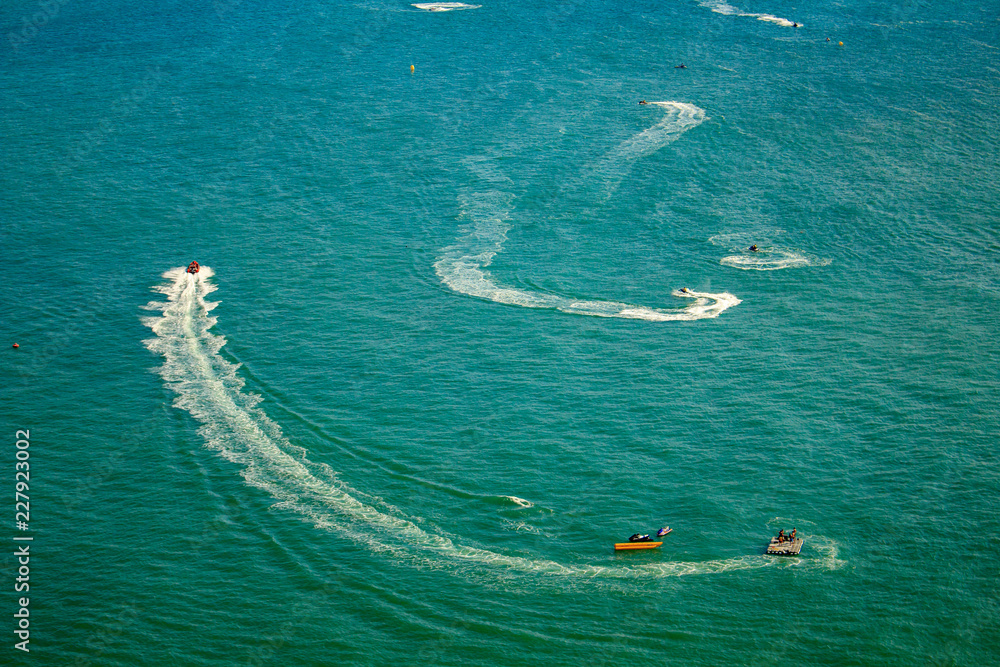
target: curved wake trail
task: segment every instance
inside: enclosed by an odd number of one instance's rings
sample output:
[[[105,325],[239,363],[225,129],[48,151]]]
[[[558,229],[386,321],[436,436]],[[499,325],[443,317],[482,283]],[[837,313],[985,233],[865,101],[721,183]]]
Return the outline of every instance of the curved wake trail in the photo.
[[[504,304],[531,308],[550,309],[568,313],[600,317],[643,320],[655,322],[676,321],[690,321],[717,317],[727,309],[740,303],[740,299],[727,292],[719,293],[695,292],[689,290],[671,292],[674,297],[691,299],[692,303],[684,307],[671,309],[653,308],[612,301],[574,299],[497,285],[488,270],[495,256],[501,251],[511,225],[508,221],[513,208],[513,195],[497,190],[460,196],[462,216],[469,221],[465,232],[454,245],[444,248],[434,268],[441,281],[455,292]],[[652,102],[665,110],[665,117],[657,124],[623,142],[588,172],[586,180],[603,182],[605,195],[610,196],[631,169],[635,161],[678,139],[684,132],[700,124],[705,118],[704,111],[693,105],[675,102]]]
[[[208,314],[218,304],[204,299],[217,288],[206,280],[214,274],[207,266],[193,276],[180,267],[163,274],[169,282],[157,288],[168,300],[151,302],[146,308],[162,311],[162,316],[143,319],[157,337],[144,341],[147,347],[165,359],[158,372],[177,395],[174,405],[189,412],[201,425],[199,432],[209,447],[240,467],[245,483],[268,492],[277,502],[276,506],[291,510],[320,529],[334,531],[371,549],[433,565],[462,563],[512,571],[578,577],[601,577],[618,579],[660,577],[751,569],[775,565],[774,557],[752,556],[702,562],[662,562],[632,566],[579,564],[570,566],[549,560],[512,556],[456,543],[451,537],[422,529],[391,506],[380,509],[359,499],[365,495],[340,482],[328,466],[311,462],[305,450],[289,442],[278,425],[257,407],[260,397],[242,392],[244,382],[237,374],[238,367],[218,354],[226,339],[209,331],[217,321]],[[825,569],[836,566],[835,544],[831,555],[799,562]],[[528,502],[516,498],[515,502],[522,506]]]
[[[754,235],[750,233],[739,233],[735,234],[722,234],[711,237],[708,241],[714,245],[727,245],[733,254],[719,259],[722,265],[742,270],[766,271],[817,266],[826,266],[832,263],[830,259],[823,258],[789,247],[776,245],[767,237],[760,234]],[[757,244],[760,249],[755,252],[748,251],[748,244]],[[781,234],[781,229],[770,233]]]
[[[743,270],[767,271],[811,266],[812,264],[809,259],[794,252],[775,249],[762,249],[757,252],[726,256],[719,261],[722,265]]]
[[[607,199],[617,190],[625,176],[630,172],[637,160],[653,153],[676,140],[684,133],[705,121],[705,113],[703,109],[691,104],[669,101],[649,102],[647,106],[655,106],[664,109],[664,117],[660,122],[623,142],[600,161],[597,166],[586,172],[586,180],[603,183],[603,199]]]
[[[734,7],[728,4],[723,0],[702,0],[699,4],[703,7],[707,8],[716,13],[735,16],[756,18],[757,20],[775,23],[783,27],[802,27],[803,24],[794,22],[786,19],[768,14],[760,13],[745,12]]]

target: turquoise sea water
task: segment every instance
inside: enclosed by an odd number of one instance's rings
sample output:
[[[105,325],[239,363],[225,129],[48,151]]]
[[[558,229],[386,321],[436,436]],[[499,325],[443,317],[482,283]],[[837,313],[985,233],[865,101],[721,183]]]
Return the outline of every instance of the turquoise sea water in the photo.
[[[4,664],[149,665],[607,665],[639,660],[676,664],[996,664],[1000,658],[1000,460],[1000,190],[1000,14],[995,4],[725,2],[710,0],[618,6],[588,1],[417,7],[404,2],[140,4],[103,1],[2,7],[0,226],[7,275],[0,310],[7,537],[32,535],[30,655],[16,650],[13,548],[3,558]],[[31,429],[31,528],[21,533],[14,526],[15,429]],[[615,555],[611,543],[667,525],[675,528],[659,551]],[[799,559],[764,556],[769,536],[794,526],[806,541]],[[181,268],[195,258],[206,268],[192,277]]]

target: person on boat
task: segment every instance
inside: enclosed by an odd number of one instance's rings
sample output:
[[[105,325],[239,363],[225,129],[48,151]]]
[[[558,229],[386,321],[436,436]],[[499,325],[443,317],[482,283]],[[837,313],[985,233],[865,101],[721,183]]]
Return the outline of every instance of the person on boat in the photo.
[[[197,273],[200,269],[200,267],[196,261],[192,261],[187,268],[187,272],[193,274]]]
[[[778,542],[782,544],[785,540],[784,530],[782,528],[779,532],[778,537]]]
[[[652,541],[648,534],[639,534],[637,533],[630,536],[629,541],[632,542],[645,542]]]
[[[643,100],[642,100],[638,102],[640,103],[638,104],[643,105],[647,105],[648,103],[647,101]]]
[[[675,69],[685,69],[687,68],[685,64],[683,64],[683,63],[675,67]]]
[[[796,538],[796,528],[793,527],[790,538],[790,541],[794,542]]]
[[[759,249],[758,248],[755,243],[749,247],[749,251],[754,252],[758,252]]]
[[[683,287],[678,291],[685,294],[690,292],[690,291],[687,287]]]

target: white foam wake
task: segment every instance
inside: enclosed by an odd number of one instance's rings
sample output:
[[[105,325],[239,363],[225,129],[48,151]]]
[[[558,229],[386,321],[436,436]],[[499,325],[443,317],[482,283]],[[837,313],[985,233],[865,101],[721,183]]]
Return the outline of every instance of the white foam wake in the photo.
[[[610,197],[618,188],[622,180],[632,169],[637,160],[653,153],[676,140],[685,132],[701,124],[705,119],[705,113],[703,109],[691,104],[669,101],[647,103],[664,110],[664,115],[660,122],[624,141],[601,160],[597,165],[586,172],[585,180],[602,185],[604,199]]]
[[[520,508],[533,508],[534,504],[531,502],[521,498],[514,496],[502,496],[502,498],[508,500]]]
[[[473,5],[457,2],[444,2],[440,3],[424,3],[412,4],[415,8],[431,12],[442,12],[462,10],[475,9],[480,8],[480,5]]]
[[[734,7],[728,4],[723,0],[702,0],[699,4],[703,7],[707,8],[716,13],[735,16],[755,18],[762,21],[771,22],[784,27],[802,27],[804,24],[795,22],[768,14],[745,12]]]
[[[729,293],[713,293],[686,291],[673,291],[672,296],[693,300],[688,306],[671,309],[652,308],[613,301],[581,300],[501,286],[494,281],[488,269],[494,257],[501,249],[511,224],[507,222],[512,206],[512,196],[506,193],[491,191],[461,197],[463,216],[470,220],[465,233],[456,244],[444,249],[442,256],[434,265],[437,275],[452,291],[504,304],[532,308],[551,309],[569,313],[599,317],[646,320],[654,322],[675,321],[689,321],[717,317],[725,310],[740,303],[740,299]]]
[[[714,245],[724,245],[729,247],[729,251],[737,254],[724,256],[720,261],[722,265],[743,270],[767,271],[815,266],[825,266],[830,264],[831,260],[819,257],[794,248],[774,244],[768,236],[744,233],[722,234],[711,237],[709,241]],[[758,251],[749,251],[750,245],[757,245]],[[776,230],[770,234],[782,234],[781,230]]]
[[[571,299],[557,295],[500,286],[493,278],[488,269],[496,255],[501,251],[511,225],[509,219],[513,209],[513,195],[497,190],[460,195],[461,216],[468,221],[463,235],[452,245],[442,250],[442,255],[434,265],[437,275],[452,291],[504,304],[532,308],[557,310],[562,312],[599,317],[645,320],[655,322],[696,320],[717,317],[727,309],[740,303],[740,299],[727,292],[712,293],[687,290],[671,292],[673,297],[692,300],[687,306],[674,308],[654,308],[613,301]],[[613,191],[638,158],[647,155],[677,139],[682,134],[704,121],[704,111],[693,105],[675,102],[653,102],[667,111],[662,121],[619,145],[590,172],[587,180],[595,179],[604,184],[607,192]]]
[[[161,316],[143,319],[156,335],[145,346],[165,359],[158,372],[177,395],[174,405],[189,412],[201,425],[199,432],[208,447],[239,466],[246,484],[268,492],[277,502],[276,506],[295,512],[318,528],[335,532],[372,549],[431,565],[464,564],[477,568],[580,577],[643,578],[732,571],[776,565],[777,560],[762,555],[701,562],[657,562],[630,566],[581,564],[565,565],[550,560],[508,555],[458,543],[447,535],[424,530],[392,506],[375,501],[363,502],[364,495],[342,482],[328,466],[311,462],[305,450],[290,443],[276,424],[257,406],[260,397],[242,392],[244,383],[237,373],[238,367],[218,354],[226,339],[209,331],[217,322],[209,314],[217,304],[204,299],[217,288],[207,281],[214,273],[206,266],[197,275],[188,274],[180,267],[163,274],[169,282],[157,288],[168,300],[151,302],[146,308],[163,312]],[[517,505],[531,504],[515,498]]]

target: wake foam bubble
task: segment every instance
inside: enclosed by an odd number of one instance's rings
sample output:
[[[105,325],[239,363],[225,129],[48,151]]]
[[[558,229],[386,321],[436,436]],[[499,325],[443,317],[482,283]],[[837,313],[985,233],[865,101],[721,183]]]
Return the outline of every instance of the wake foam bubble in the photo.
[[[723,257],[720,261],[722,265],[743,270],[755,270],[762,271],[811,266],[810,260],[804,256],[791,252],[779,250],[772,248],[762,248],[757,252]]]
[[[238,367],[218,354],[226,339],[209,331],[217,321],[208,315],[217,304],[204,299],[217,288],[207,281],[214,274],[207,266],[192,276],[180,266],[163,274],[169,282],[156,288],[167,300],[148,303],[147,309],[163,312],[160,317],[143,318],[156,337],[143,342],[148,348],[165,359],[158,372],[177,395],[174,405],[189,412],[201,425],[199,432],[208,447],[238,466],[247,484],[271,494],[278,507],[297,513],[318,528],[336,533],[377,551],[431,566],[460,564],[532,574],[622,579],[678,576],[758,568],[776,564],[772,558],[756,556],[692,563],[664,562],[639,565],[566,565],[549,560],[507,555],[455,542],[450,536],[423,529],[389,504],[374,500],[361,502],[365,495],[341,481],[328,466],[310,461],[305,450],[290,443],[279,428],[258,406],[261,397],[242,392],[244,381],[237,374]],[[528,502],[510,495],[506,498],[519,505]]]
[[[502,498],[506,499],[513,503],[521,508],[530,508],[535,507],[533,503],[524,499],[514,496],[502,496]]]
[[[422,3],[412,4],[413,7],[430,12],[442,12],[462,10],[475,9],[480,8],[480,5],[473,5],[457,2],[445,2],[441,3]]]
[[[709,241],[714,245],[727,246],[734,254],[725,256],[719,260],[722,265],[743,270],[765,271],[829,265],[831,261],[794,248],[777,245],[770,239],[769,234],[777,235],[782,233],[781,229],[763,234],[740,233],[732,234],[722,234],[710,237]],[[758,249],[755,253],[748,249],[751,244],[757,245]]]
[[[513,521],[504,519],[503,523],[504,529],[514,532],[522,532],[549,537],[553,537],[553,535],[537,527],[522,521]]]
[[[761,21],[771,22],[784,27],[795,27],[797,23],[798,28],[803,26],[803,24],[795,22],[768,14],[745,12],[734,7],[721,0],[703,0],[699,4],[703,7],[707,8],[716,13],[727,15],[754,18]]]

